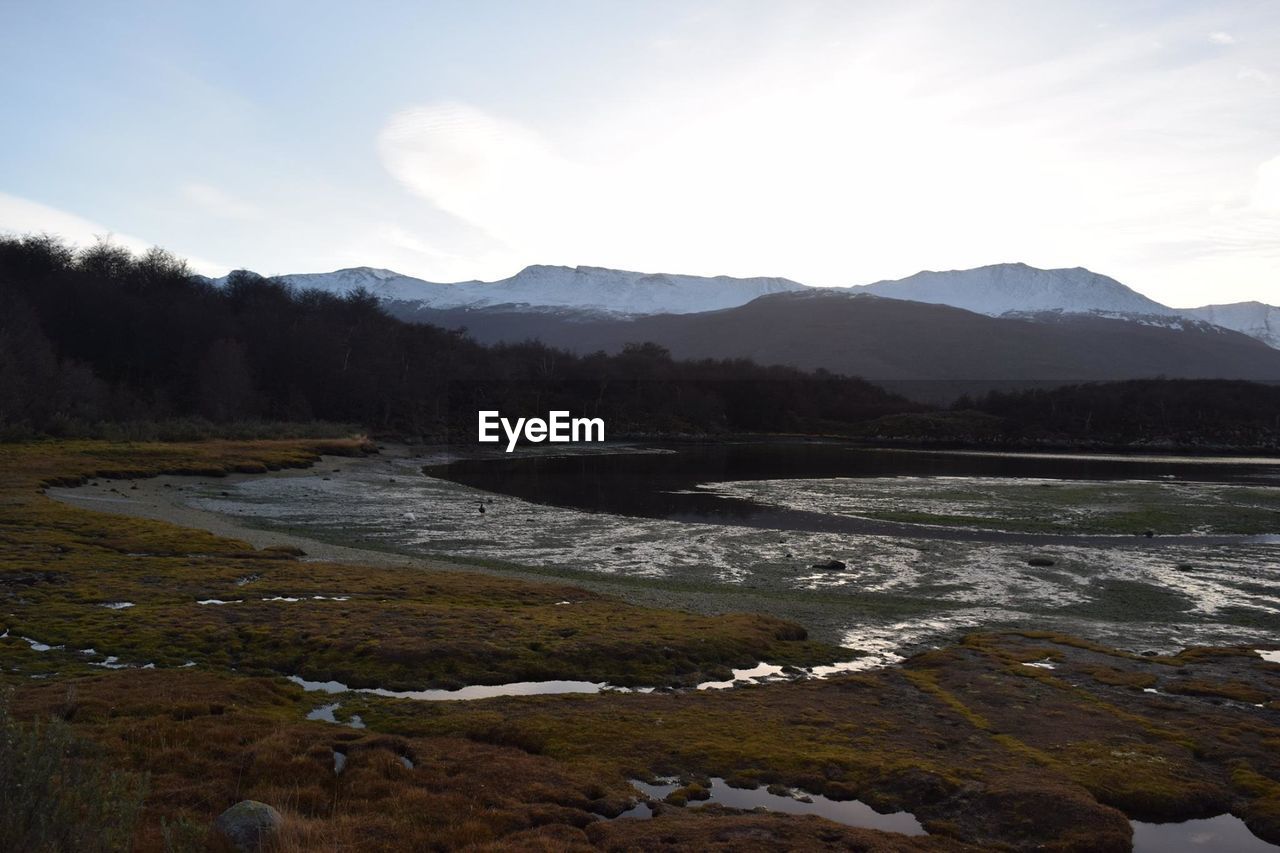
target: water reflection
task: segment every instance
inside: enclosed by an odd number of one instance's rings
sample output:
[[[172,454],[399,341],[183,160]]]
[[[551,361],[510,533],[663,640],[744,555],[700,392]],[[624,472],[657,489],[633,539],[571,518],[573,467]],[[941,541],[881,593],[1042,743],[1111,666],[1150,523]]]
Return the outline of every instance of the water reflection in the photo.
[[[730,787],[720,776],[710,779],[710,799],[689,802],[691,807],[712,802],[730,808],[749,811],[757,808],[797,815],[813,814],[847,825],[909,835],[925,835],[925,831],[915,816],[907,812],[880,813],[858,800],[836,801],[817,794],[808,794],[793,790],[786,794],[771,793],[767,788],[746,789]],[[662,780],[655,784],[633,779],[631,785],[654,800],[661,800],[680,787],[679,781]],[[641,804],[623,813],[622,817],[645,817]]]
[[[381,688],[351,688],[341,682],[333,681],[322,682],[306,680],[294,674],[287,679],[307,691],[334,694],[349,692],[365,693],[389,698],[408,699],[423,701],[473,700],[506,696],[521,696],[574,693],[598,693],[607,686],[604,682],[596,683],[583,681],[557,680],[534,682],[518,682],[496,685],[473,685],[451,690],[438,689],[415,691],[394,691]]]
[[[1134,832],[1133,853],[1205,853],[1223,851],[1234,853],[1273,853],[1280,850],[1280,846],[1269,843],[1252,834],[1243,821],[1233,815],[1223,814],[1212,818],[1161,824],[1132,821]]]

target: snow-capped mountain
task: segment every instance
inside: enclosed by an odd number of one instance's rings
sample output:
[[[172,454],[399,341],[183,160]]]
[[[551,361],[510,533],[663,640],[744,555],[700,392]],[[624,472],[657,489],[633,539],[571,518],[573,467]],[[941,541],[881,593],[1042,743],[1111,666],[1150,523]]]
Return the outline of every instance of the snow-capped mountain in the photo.
[[[309,273],[282,275],[279,279],[297,288],[321,290],[338,294],[344,294],[358,288],[365,288],[383,301],[420,301],[429,300],[441,294],[449,285],[432,283],[384,269],[365,267],[356,267],[325,273]]]
[[[736,278],[644,273],[595,267],[531,266],[501,281],[430,282],[385,269],[358,267],[332,272],[282,275],[278,278],[299,288],[313,288],[341,294],[362,286],[384,301],[391,312],[405,319],[431,323],[430,312],[501,310],[506,314],[558,314],[587,319],[600,316],[639,317],[666,314],[690,314],[736,308],[763,296],[781,293],[863,295],[949,306],[989,316],[1056,322],[1083,315],[1116,319],[1179,330],[1222,328],[1242,332],[1280,350],[1280,308],[1254,302],[1180,310],[1163,305],[1106,276],[1081,268],[1043,270],[1016,262],[955,271],[926,271],[901,279],[848,288],[812,288],[784,278]]]
[[[1126,318],[1138,316],[1177,317],[1178,312],[1140,294],[1112,278],[1081,268],[1043,270],[1020,263],[1009,263],[955,271],[924,271],[899,280],[877,282],[857,289],[885,297],[952,306],[995,317],[1006,315],[1033,315],[1039,313],[1089,314]]]
[[[329,273],[279,275],[280,279],[297,287],[345,293],[362,286],[385,301],[410,304],[400,308],[477,309],[518,305],[528,310],[587,312],[629,316],[665,313],[681,314],[717,310],[738,306],[764,295],[805,289],[803,285],[785,279],[769,277],[740,279],[724,276],[710,277],[644,273],[600,268],[533,265],[509,278],[494,282],[470,281],[448,284],[423,281],[388,270],[363,267],[344,269]]]
[[[1229,329],[1241,332],[1257,339],[1276,349],[1280,349],[1280,307],[1253,301],[1232,304],[1212,305],[1182,311],[1183,314]]]

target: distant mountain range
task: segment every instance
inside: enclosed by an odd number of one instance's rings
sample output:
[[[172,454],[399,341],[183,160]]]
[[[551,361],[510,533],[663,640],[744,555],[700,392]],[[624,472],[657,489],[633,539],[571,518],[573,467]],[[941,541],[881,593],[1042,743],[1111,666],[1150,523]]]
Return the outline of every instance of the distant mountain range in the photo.
[[[817,290],[791,280],[774,277],[745,278],[652,274],[601,268],[534,265],[503,281],[430,282],[383,269],[360,267],[325,273],[288,274],[277,277],[295,286],[343,293],[361,286],[395,307],[395,313],[410,318],[416,309],[514,310],[586,316],[634,317],[661,314],[688,314],[738,307],[764,295]],[[1250,302],[1177,310],[1142,295],[1114,279],[1082,268],[1042,270],[1017,262],[946,272],[924,271],[900,280],[882,281],[858,287],[830,289],[837,292],[868,293],[888,298],[951,306],[990,316],[1091,315],[1180,328],[1183,320],[1207,323],[1243,333],[1280,349],[1280,307]]]
[[[647,274],[591,267],[530,266],[511,278],[495,282],[432,283],[380,269],[356,268],[329,273],[280,276],[291,285],[342,293],[362,286],[379,297],[388,311],[406,320],[460,328],[485,343],[536,340],[577,351],[617,351],[628,342],[651,341],[667,347],[678,357],[747,357],[761,363],[827,369],[880,381],[974,382],[975,390],[1020,381],[1080,381],[1154,377],[1233,378],[1280,381],[1280,308],[1253,302],[1180,310],[1157,303],[1109,277],[1081,268],[1042,270],[1022,264],[1000,264],[968,270],[918,273],[907,278],[848,288],[813,288],[782,278],[740,278]]]
[[[448,284],[429,282],[381,269],[355,268],[328,273],[283,275],[278,278],[301,288],[316,288],[332,292],[346,292],[356,287],[364,287],[383,299],[426,308],[451,309],[455,308],[480,309],[501,306],[519,306],[527,310],[583,312],[627,316],[673,313],[678,314],[717,310],[740,305],[767,294],[805,290],[805,286],[782,278],[734,278],[642,273],[601,268],[533,265],[506,279],[493,282],[471,281]]]

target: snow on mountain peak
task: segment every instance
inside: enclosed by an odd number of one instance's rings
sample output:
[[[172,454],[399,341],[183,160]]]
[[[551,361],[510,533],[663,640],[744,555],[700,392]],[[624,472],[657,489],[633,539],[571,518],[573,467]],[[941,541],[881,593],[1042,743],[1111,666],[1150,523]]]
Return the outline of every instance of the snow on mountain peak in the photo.
[[[509,278],[493,282],[469,281],[449,284],[428,282],[384,269],[357,267],[326,273],[284,275],[280,279],[299,288],[315,288],[341,294],[362,286],[383,300],[412,303],[421,308],[454,309],[477,309],[509,305],[541,310],[573,310],[625,315],[668,313],[690,313],[736,307],[762,295],[805,289],[802,285],[782,278],[755,278],[745,279],[645,273],[588,266],[530,265]]]
[[[1275,348],[1280,348],[1280,308],[1255,302],[1176,310],[1145,297],[1116,280],[1081,267],[1042,270],[1023,263],[1002,263],[965,270],[923,271],[902,279],[849,288],[811,288],[780,277],[708,277],[661,273],[646,273],[589,266],[530,265],[509,278],[493,282],[469,281],[448,284],[429,282],[382,268],[356,267],[323,273],[285,275],[278,278],[294,286],[342,294],[364,287],[381,300],[406,304],[408,308],[474,310],[507,306],[526,311],[620,315],[689,314],[738,307],[757,298],[771,294],[871,296],[951,306],[991,316],[1015,316],[1047,320],[1085,314],[1177,328],[1206,324],[1247,334]]]
[[[1154,315],[1175,316],[1177,312],[1134,291],[1116,280],[1081,267],[1043,270],[1020,263],[1008,263],[955,271],[924,271],[900,280],[875,282],[861,289],[885,297],[949,305],[992,316],[1049,312],[1098,314],[1108,316]]]
[[[1182,310],[1184,315],[1225,328],[1241,332],[1257,339],[1274,348],[1280,349],[1280,307],[1270,305],[1255,301],[1230,304],[1210,305],[1197,308]]]

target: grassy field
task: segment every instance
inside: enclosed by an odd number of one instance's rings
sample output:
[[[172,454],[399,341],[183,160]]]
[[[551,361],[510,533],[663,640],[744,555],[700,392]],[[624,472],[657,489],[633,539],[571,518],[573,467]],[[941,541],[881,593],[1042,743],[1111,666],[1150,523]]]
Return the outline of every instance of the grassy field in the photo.
[[[7,738],[52,756],[51,775],[91,786],[113,784],[124,803],[131,785],[146,786],[140,817],[122,828],[138,851],[206,849],[211,819],[241,798],[269,802],[287,818],[276,849],[775,849],[974,850],[981,849],[1126,850],[1131,836],[1127,818],[1172,821],[1230,810],[1271,840],[1280,841],[1280,668],[1245,650],[1195,650],[1170,658],[1134,656],[1058,635],[983,634],[894,668],[829,679],[730,690],[547,696],[435,703],[305,693],[281,675],[403,690],[558,678],[653,686],[691,684],[761,660],[805,666],[850,657],[849,651],[808,640],[801,626],[760,615],[709,616],[637,606],[572,587],[421,567],[396,568],[327,564],[170,525],[80,510],[45,498],[42,487],[111,476],[122,493],[134,478],[163,473],[259,472],[367,450],[359,439],[157,444],[50,442],[0,446],[0,658],[0,682],[8,693]],[[917,815],[931,835],[912,838],[847,827],[818,818],[659,806],[654,821],[613,820],[635,797],[629,778],[682,777],[672,802],[697,802],[712,775],[742,786],[777,784]],[[367,729],[305,719],[310,710],[336,700],[339,722],[359,714]],[[65,740],[32,734],[50,718],[65,728]],[[9,800],[9,811],[48,806]],[[343,772],[334,773],[334,752],[346,756]]]

